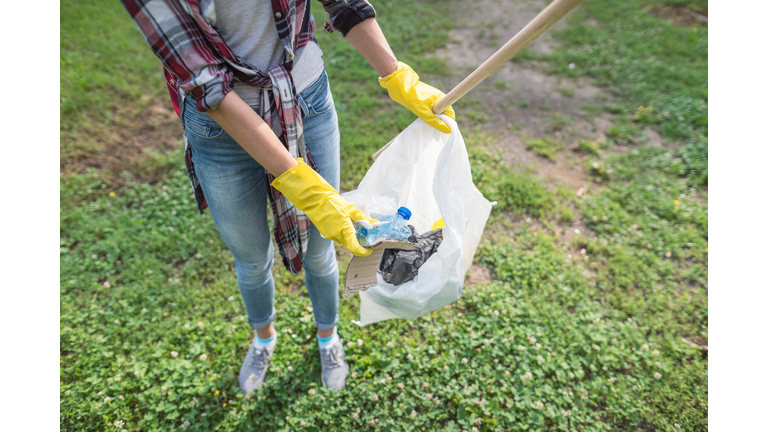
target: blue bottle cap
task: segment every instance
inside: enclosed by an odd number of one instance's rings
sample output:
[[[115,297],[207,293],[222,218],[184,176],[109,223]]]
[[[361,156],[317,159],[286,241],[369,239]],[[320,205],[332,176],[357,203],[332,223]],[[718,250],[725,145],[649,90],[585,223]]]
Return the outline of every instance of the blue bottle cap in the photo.
[[[402,219],[408,220],[410,219],[412,215],[411,211],[407,208],[403,206],[404,207],[399,207],[397,211],[398,214],[404,218]]]

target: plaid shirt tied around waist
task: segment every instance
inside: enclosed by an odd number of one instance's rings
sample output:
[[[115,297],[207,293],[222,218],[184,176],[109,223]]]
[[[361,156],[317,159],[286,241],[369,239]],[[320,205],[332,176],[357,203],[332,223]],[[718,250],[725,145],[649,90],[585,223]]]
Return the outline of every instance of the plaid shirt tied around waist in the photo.
[[[257,69],[235,55],[211,24],[216,21],[214,1],[202,2],[195,0],[121,0],[155,54],[162,61],[167,85],[176,112],[182,120],[187,173],[195,195],[198,210],[201,214],[208,205],[195,172],[191,149],[184,134],[183,121],[184,99],[190,95],[196,100],[196,109],[203,112],[217,107],[220,102],[232,89],[233,81],[256,87],[261,90],[261,116],[294,158],[302,157],[313,169],[318,170],[304,143],[302,117],[291,70],[307,43],[314,40],[314,20],[310,12],[310,3],[306,0],[270,0],[279,39],[285,51],[285,62],[264,71]],[[309,237],[310,220],[297,208],[278,191],[270,186],[268,194],[275,221],[274,237],[284,264],[293,273],[300,272]],[[319,0],[331,17],[324,27],[329,31],[341,31],[344,35],[357,24],[376,15],[373,7],[365,0]],[[267,173],[267,179],[270,184],[275,178]]]

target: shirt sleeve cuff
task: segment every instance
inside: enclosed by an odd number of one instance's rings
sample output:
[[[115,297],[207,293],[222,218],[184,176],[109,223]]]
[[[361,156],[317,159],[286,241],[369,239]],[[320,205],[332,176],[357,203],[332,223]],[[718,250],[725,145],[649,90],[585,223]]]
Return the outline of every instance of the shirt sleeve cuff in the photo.
[[[196,99],[196,107],[198,111],[203,112],[215,109],[223,99],[232,89],[232,73],[222,68],[212,81],[211,80],[204,84],[193,88],[191,91],[192,96]]]
[[[342,35],[346,37],[347,33],[355,26],[366,19],[376,17],[376,12],[372,5],[366,1],[361,0],[351,2],[347,6],[332,22],[332,27],[342,33]]]

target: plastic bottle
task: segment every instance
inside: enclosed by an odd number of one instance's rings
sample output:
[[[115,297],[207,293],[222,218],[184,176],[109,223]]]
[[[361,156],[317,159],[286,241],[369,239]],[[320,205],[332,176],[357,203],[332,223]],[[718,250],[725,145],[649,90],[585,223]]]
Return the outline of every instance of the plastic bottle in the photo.
[[[379,222],[378,226],[374,226],[367,221],[359,221],[354,223],[356,231],[356,236],[360,244],[364,246],[373,244],[379,240],[388,239],[406,239],[412,235],[411,231],[407,226],[406,222],[412,215],[409,209],[405,207],[399,207],[396,215],[383,216],[378,218]]]

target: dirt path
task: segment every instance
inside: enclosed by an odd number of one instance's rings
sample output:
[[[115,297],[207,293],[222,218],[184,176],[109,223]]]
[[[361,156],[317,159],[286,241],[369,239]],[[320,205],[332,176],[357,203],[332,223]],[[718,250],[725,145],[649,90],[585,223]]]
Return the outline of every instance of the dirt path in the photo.
[[[552,184],[566,184],[576,190],[587,186],[582,169],[583,157],[568,150],[577,139],[598,140],[605,139],[604,131],[611,124],[607,114],[591,117],[583,106],[595,104],[597,99],[609,99],[606,94],[586,80],[576,81],[543,73],[544,65],[534,60],[514,61],[509,62],[466,96],[458,105],[480,100],[483,114],[475,126],[499,136],[494,146],[504,150],[506,162],[521,169],[527,168]],[[496,51],[502,45],[519,31],[544,8],[548,2],[539,0],[510,1],[481,0],[470,3],[453,3],[452,12],[456,18],[456,24],[447,47],[438,51],[435,56],[444,57],[454,74],[440,83],[445,91],[449,90]],[[527,141],[543,138],[560,142],[564,148],[552,161],[526,149]],[[530,49],[537,54],[551,53],[556,43],[552,36],[552,30],[565,26],[567,16],[531,44]]]
[[[65,152],[60,159],[60,170],[65,175],[84,172],[89,168],[103,169],[116,188],[125,181],[122,173],[126,171],[131,173],[134,181],[145,182],[154,182],[166,175],[169,158],[183,146],[178,117],[173,110],[170,101],[166,96],[155,101],[146,108],[135,114],[131,108],[116,112],[112,125],[92,125],[88,131],[88,125],[83,125],[83,129],[77,136],[65,138],[72,140],[84,140],[88,143],[83,151]]]

